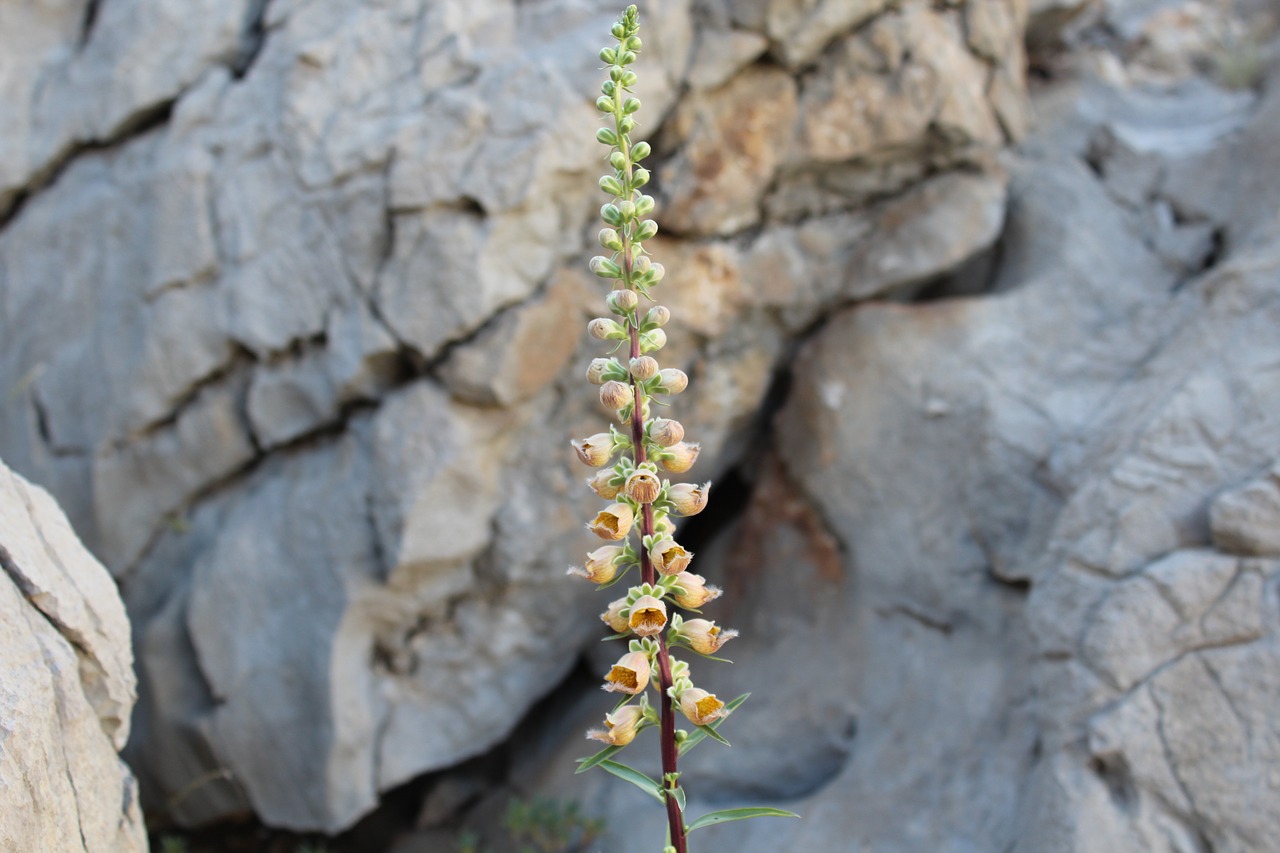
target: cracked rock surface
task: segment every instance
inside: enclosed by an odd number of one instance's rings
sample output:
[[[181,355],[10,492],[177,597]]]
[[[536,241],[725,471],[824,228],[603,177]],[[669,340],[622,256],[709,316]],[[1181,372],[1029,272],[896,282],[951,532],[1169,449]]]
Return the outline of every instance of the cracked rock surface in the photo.
[[[81,544],[52,497],[0,464],[0,813],[0,849],[123,853],[148,849],[135,778],[118,754],[129,736],[130,715],[136,696],[129,624],[122,601],[108,572]]]

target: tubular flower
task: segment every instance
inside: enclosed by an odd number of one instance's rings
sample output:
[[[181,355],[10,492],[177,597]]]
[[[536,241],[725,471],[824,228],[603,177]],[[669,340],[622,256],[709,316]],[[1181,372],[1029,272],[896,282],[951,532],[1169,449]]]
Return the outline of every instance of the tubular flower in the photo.
[[[618,381],[611,380],[606,382],[600,387],[599,396],[601,403],[607,408],[614,410],[620,409],[632,402],[634,398],[630,386]]]
[[[630,630],[628,618],[624,613],[628,606],[625,596],[610,603],[605,612],[600,614],[600,619],[616,633],[621,634],[626,633]]]
[[[700,513],[706,506],[708,501],[710,481],[699,486],[695,484],[684,483],[671,486],[668,492],[668,497],[671,501],[677,514],[683,516],[691,516]]]
[[[583,567],[570,567],[569,573],[579,576],[598,584],[603,584],[613,580],[618,575],[618,561],[624,551],[623,546],[602,546],[588,554],[587,559]]]
[[[737,630],[723,630],[713,622],[705,619],[698,618],[684,621],[677,632],[677,638],[684,641],[695,651],[701,654],[708,655],[714,654],[726,643],[738,635]]]
[[[708,725],[723,716],[724,703],[715,696],[700,688],[690,687],[682,692],[679,697],[679,706],[681,711],[693,724],[701,726]]]
[[[606,500],[613,500],[620,491],[619,487],[610,483],[614,473],[612,469],[606,469],[599,472],[592,477],[585,480],[588,487],[600,497]]]
[[[665,603],[661,600],[651,595],[643,595],[631,604],[628,626],[637,636],[644,637],[652,636],[660,633],[667,624],[667,611]]]
[[[706,584],[705,579],[700,575],[686,571],[681,571],[676,577],[678,583],[672,593],[672,598],[676,604],[683,608],[690,609],[696,609],[719,597],[723,593],[718,587]]]
[[[629,652],[613,665],[605,678],[604,690],[611,692],[620,692],[633,695],[642,692],[649,684],[652,669],[648,657],[642,652]]]
[[[700,452],[700,445],[696,443],[688,443],[681,441],[666,449],[663,455],[661,463],[664,468],[673,473],[682,473],[689,470],[695,462]]]
[[[612,746],[625,746],[633,740],[640,729],[644,716],[642,708],[638,705],[628,704],[607,715],[605,719],[605,730],[595,729],[587,732],[587,738],[597,740]]]
[[[589,466],[598,468],[608,463],[613,454],[613,440],[611,434],[602,432],[593,435],[581,441],[572,441],[571,443],[580,461]]]
[[[643,468],[638,468],[626,480],[623,489],[626,495],[639,503],[646,504],[651,503],[658,497],[661,487],[661,480],[655,473]]]
[[[671,538],[663,538],[652,545],[649,550],[650,561],[658,573],[664,576],[672,576],[680,574],[687,568],[693,556]]]
[[[630,507],[623,503],[614,503],[599,512],[594,520],[588,524],[588,528],[599,537],[606,540],[618,541],[626,538],[633,524],[634,516]]]

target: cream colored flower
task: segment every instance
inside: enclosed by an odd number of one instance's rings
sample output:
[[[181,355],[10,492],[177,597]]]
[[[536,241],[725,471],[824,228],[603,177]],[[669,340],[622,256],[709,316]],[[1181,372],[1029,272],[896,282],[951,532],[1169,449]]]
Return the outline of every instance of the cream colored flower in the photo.
[[[586,736],[612,746],[624,746],[632,742],[640,729],[644,718],[643,711],[639,705],[628,704],[605,716],[605,730],[596,729],[588,731]]]
[[[680,574],[687,568],[694,555],[686,550],[671,538],[664,538],[654,543],[649,550],[650,562],[658,573],[665,576],[672,576]]]
[[[657,498],[661,488],[661,479],[654,473],[644,468],[639,468],[628,477],[623,488],[628,497],[640,503],[646,504],[651,503]]]
[[[619,569],[617,560],[623,553],[624,549],[620,546],[602,546],[588,554],[587,559],[583,567],[571,567],[568,573],[579,576],[598,584],[608,583],[616,577]]]
[[[674,419],[661,418],[653,421],[649,428],[649,436],[658,445],[664,447],[670,447],[684,439],[685,431],[683,425]]]
[[[713,622],[705,619],[698,618],[684,621],[677,633],[678,638],[684,641],[694,650],[699,653],[709,655],[716,653],[724,644],[738,635],[737,630],[723,630]]]
[[[708,504],[710,480],[700,486],[688,483],[675,484],[668,489],[668,497],[674,506],[676,513],[682,516],[691,516],[700,513]]]
[[[660,633],[667,624],[667,611],[665,603],[661,600],[651,595],[642,595],[631,605],[628,626],[637,636],[644,637],[652,636]]]
[[[689,609],[696,609],[719,597],[723,593],[718,587],[707,585],[703,576],[683,570],[676,576],[678,584],[671,594],[675,603],[681,607]]]
[[[580,441],[570,441],[580,461],[592,467],[601,467],[609,462],[613,454],[613,439],[609,433],[601,432]]]
[[[619,502],[610,505],[599,512],[594,520],[588,524],[588,528],[602,539],[615,541],[625,539],[630,531],[634,520],[633,512],[629,506]]]
[[[684,690],[679,696],[679,704],[681,712],[695,725],[707,725],[724,716],[724,704],[714,695],[700,688],[691,687]]]
[[[601,385],[599,395],[600,401],[605,407],[616,411],[634,401],[634,393],[628,385],[615,380],[610,380]]]
[[[683,371],[676,368],[667,368],[661,370],[659,374],[660,378],[660,392],[673,395],[681,393],[688,386],[688,376]]]
[[[650,356],[641,356],[636,358],[631,359],[629,363],[629,372],[632,378],[641,381],[646,380],[658,374],[660,366],[657,360]]]
[[[651,665],[647,656],[642,652],[629,652],[613,665],[610,671],[605,677],[604,690],[612,692],[620,692],[634,695],[643,691],[649,683],[651,675]]]
[[[661,460],[661,465],[667,470],[674,473],[682,473],[689,470],[695,462],[700,452],[700,445],[696,443],[688,443],[681,441],[666,449]]]
[[[625,633],[629,631],[628,617],[622,612],[628,607],[625,596],[610,603],[605,611],[600,616],[601,620],[616,633]]]
[[[589,488],[604,500],[613,500],[620,491],[619,487],[608,482],[614,477],[614,472],[612,468],[600,471],[585,481]]]

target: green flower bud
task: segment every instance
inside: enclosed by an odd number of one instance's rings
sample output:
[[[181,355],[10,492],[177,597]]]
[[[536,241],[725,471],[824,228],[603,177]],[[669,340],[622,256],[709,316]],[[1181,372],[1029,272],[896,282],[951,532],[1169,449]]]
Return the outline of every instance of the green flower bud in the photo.
[[[603,144],[612,146],[617,145],[618,141],[617,134],[612,130],[608,128],[601,128],[596,132],[596,137],[599,142]]]
[[[602,206],[600,213],[602,219],[608,224],[614,226],[620,226],[624,223],[624,219],[618,206],[610,203]]]
[[[610,79],[619,85],[623,85],[621,82],[627,73],[621,66],[613,66],[610,70]]]
[[[653,211],[655,204],[653,197],[642,194],[634,203],[636,216],[645,216]]]
[[[642,276],[649,271],[652,265],[651,259],[646,255],[639,255],[634,260],[632,266],[632,272]]]
[[[656,305],[649,310],[645,317],[643,325],[647,326],[658,327],[664,326],[670,319],[670,310],[664,306],[660,305]]]
[[[624,50],[618,57],[618,64],[623,65],[628,65],[634,63],[637,57],[634,51]]]
[[[609,176],[604,176],[599,179],[598,185],[600,189],[614,196],[619,196],[623,194],[623,186],[615,177]]]
[[[614,251],[622,251],[622,243],[619,235],[617,231],[611,228],[605,228],[600,231],[598,237],[599,242],[602,247]]]
[[[628,290],[613,290],[606,299],[608,306],[613,313],[620,315],[625,315],[635,310],[638,303],[638,297],[634,291]]]
[[[623,222],[629,221],[635,218],[637,210],[636,204],[630,201],[623,201],[617,205],[617,209]]]
[[[650,175],[649,171],[643,168],[637,168],[633,174],[633,186],[637,188],[641,187],[647,184],[650,179]]]
[[[596,106],[598,110],[604,113],[612,113],[614,110],[614,102],[611,97],[603,95],[596,100]]]
[[[632,35],[628,38],[625,44],[625,48],[630,51],[637,52],[642,49],[642,41],[640,37]]]
[[[623,106],[623,111],[624,115],[630,115],[635,113],[641,108],[641,103],[639,99],[635,97],[628,97]]]
[[[589,334],[594,338],[600,340],[621,340],[629,337],[627,330],[615,320],[608,318],[595,318],[588,325]]]
[[[610,164],[615,170],[624,171],[627,165],[627,157],[620,151],[614,151],[610,156]]]
[[[637,75],[631,71],[624,71],[617,80],[624,89],[629,89],[635,86],[638,80]]]
[[[611,80],[607,80],[602,83],[601,90],[605,95],[612,96],[615,92],[615,83]]]
[[[661,328],[657,328],[641,333],[639,339],[641,352],[645,353],[659,350],[664,346],[667,340],[665,332]]]
[[[632,146],[630,153],[633,161],[638,162],[646,158],[651,152],[651,147],[648,142],[641,141]]]
[[[598,54],[601,61],[610,64],[615,63],[618,53],[615,48],[605,47]]]
[[[627,37],[627,31],[625,26],[621,21],[613,25],[611,29],[611,33],[613,37],[620,40]]]
[[[619,123],[619,130],[625,135],[635,128],[635,120],[629,116],[623,118]]]
[[[621,277],[622,273],[621,267],[615,262],[602,256],[596,256],[591,259],[589,266],[592,272],[596,275],[603,278],[617,278]]]
[[[644,220],[640,222],[633,235],[633,240],[639,242],[650,239],[656,235],[658,231],[657,223],[653,220]]]

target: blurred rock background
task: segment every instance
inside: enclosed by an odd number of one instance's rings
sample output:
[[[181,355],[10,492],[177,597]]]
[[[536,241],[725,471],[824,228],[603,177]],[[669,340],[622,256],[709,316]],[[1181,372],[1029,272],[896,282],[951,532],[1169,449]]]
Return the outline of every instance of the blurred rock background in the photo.
[[[700,572],[728,591],[711,616],[742,631],[731,668],[703,663],[700,678],[722,695],[754,694],[727,729],[734,750],[703,746],[687,766],[692,809],[759,802],[788,806],[806,818],[719,827],[714,849],[906,852],[1272,851],[1280,834],[1280,377],[1280,13],[1269,0],[653,0],[642,4],[641,133],[653,143],[664,301],[675,315],[663,360],[692,376],[674,411],[705,449],[695,475],[716,480],[710,509],[683,528]],[[646,851],[661,834],[661,812],[611,779],[572,776],[583,730],[606,710],[594,685],[612,651],[597,644],[603,599],[563,576],[591,545],[580,525],[595,505],[566,441],[607,424],[581,374],[600,347],[582,332],[604,292],[589,274],[603,150],[594,140],[598,49],[620,7],[592,0],[50,0],[0,7],[0,458],[51,492],[120,586],[132,625],[139,693],[127,752],[152,826],[216,834],[235,824],[265,845],[336,835],[335,850],[449,851],[468,826],[502,850],[496,824],[509,795],[560,797],[607,821],[605,850]]]

